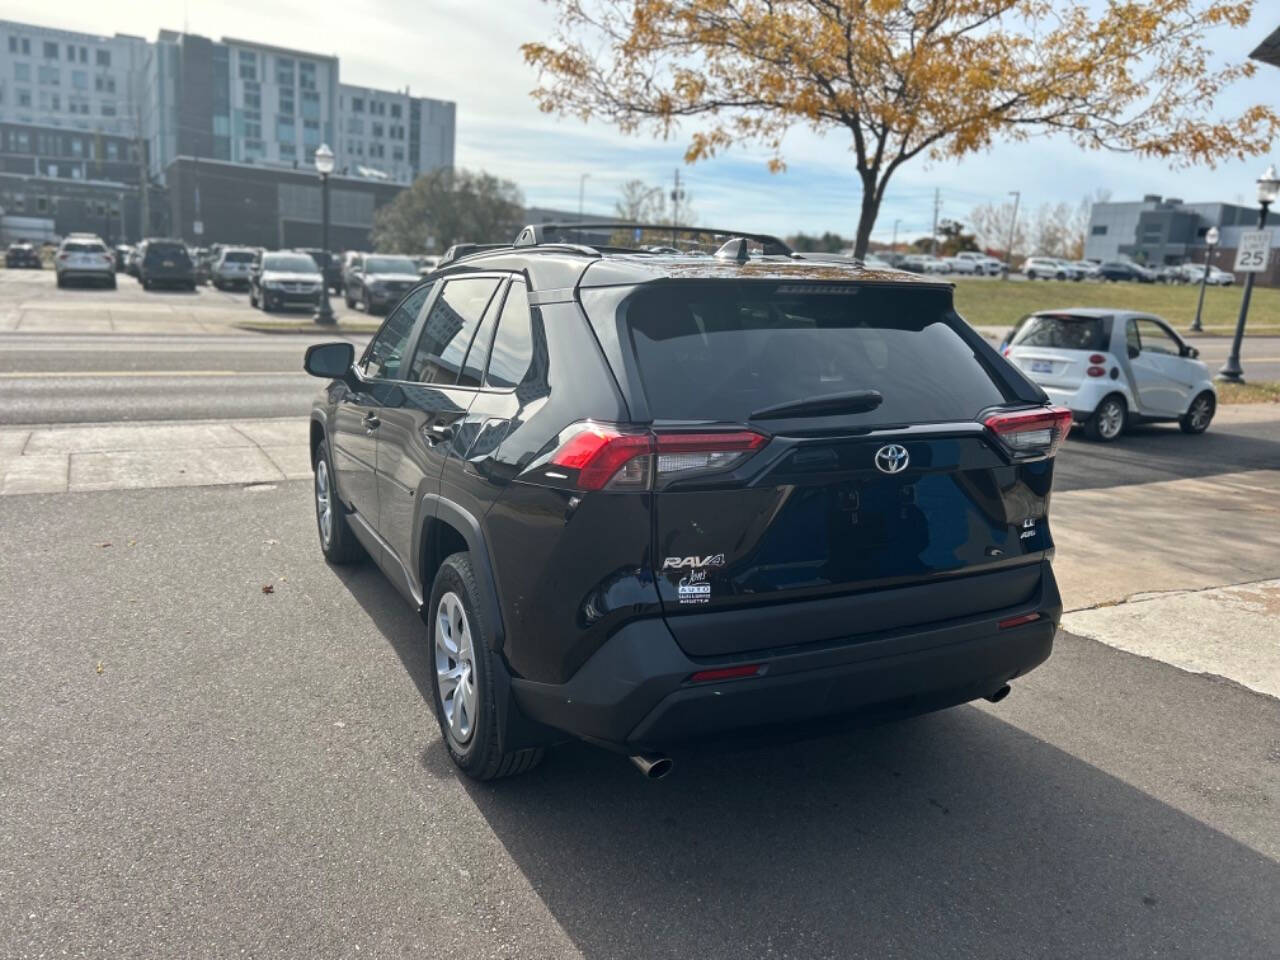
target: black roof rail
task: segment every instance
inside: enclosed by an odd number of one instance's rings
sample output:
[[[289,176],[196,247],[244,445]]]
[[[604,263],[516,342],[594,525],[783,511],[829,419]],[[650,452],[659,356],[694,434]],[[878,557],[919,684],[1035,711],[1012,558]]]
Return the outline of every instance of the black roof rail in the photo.
[[[436,265],[436,270],[461,259],[478,253],[501,248],[510,249],[512,245],[499,243],[458,243],[449,247]]]
[[[792,252],[790,247],[780,239],[771,235],[698,226],[673,226],[669,224],[648,224],[625,221],[591,221],[587,222],[558,222],[526,225],[516,237],[513,246],[518,247],[535,246],[550,243],[567,243],[560,235],[566,232],[589,230],[636,230],[660,233],[686,233],[710,235],[730,239],[743,239],[761,244],[765,256],[790,256]]]

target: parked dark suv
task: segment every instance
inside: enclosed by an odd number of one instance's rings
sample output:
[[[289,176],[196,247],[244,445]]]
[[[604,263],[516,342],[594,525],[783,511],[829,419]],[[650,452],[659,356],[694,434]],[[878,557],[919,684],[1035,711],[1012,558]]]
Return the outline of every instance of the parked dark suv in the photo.
[[[1072,420],[955,314],[949,283],[844,263],[801,261],[775,238],[736,235],[713,257],[557,243],[573,229],[542,224],[524,229],[513,246],[447,262],[400,300],[357,362],[349,342],[312,346],[305,357],[308,373],[332,380],[314,406],[310,426],[320,542],[331,563],[348,563],[367,551],[425,620],[437,718],[450,755],[467,774],[485,779],[528,770],[549,743],[575,736],[629,755],[649,777],[671,768],[664,750],[685,740],[911,714],[1008,693],[1008,683],[1047,659],[1061,612],[1047,515],[1055,454]]]
[[[193,291],[197,288],[195,266],[184,243],[178,240],[158,239],[146,239],[139,245],[138,278],[144,289],[166,286],[183,288]]]

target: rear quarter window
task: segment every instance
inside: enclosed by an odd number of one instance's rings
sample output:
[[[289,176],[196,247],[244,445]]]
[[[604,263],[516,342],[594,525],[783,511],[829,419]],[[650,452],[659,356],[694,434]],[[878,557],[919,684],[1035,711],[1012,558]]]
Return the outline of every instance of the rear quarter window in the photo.
[[[639,290],[624,307],[634,355],[651,412],[657,419],[743,421],[754,411],[797,400],[862,390],[877,390],[884,400],[876,410],[849,416],[867,423],[921,423],[974,419],[982,410],[1012,399],[955,326],[963,322],[952,312],[949,294],[944,290],[865,285],[715,283],[657,285]]]

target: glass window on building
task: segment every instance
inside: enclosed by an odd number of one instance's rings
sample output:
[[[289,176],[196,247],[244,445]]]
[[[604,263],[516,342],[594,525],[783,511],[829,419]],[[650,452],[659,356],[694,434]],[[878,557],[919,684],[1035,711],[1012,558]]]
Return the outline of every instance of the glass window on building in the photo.
[[[29,108],[31,107],[31,94],[29,90],[23,89],[16,90],[18,106]]]
[[[38,82],[45,85],[56,86],[60,85],[60,70],[56,67],[45,65],[38,66]]]
[[[107,161],[118,161],[120,158],[119,143],[113,140],[108,140],[105,144],[105,153]]]
[[[101,115],[105,117],[113,117],[117,116],[117,107],[115,103],[107,102],[102,102],[100,106]]]
[[[79,47],[79,63],[87,63],[88,59],[88,48],[84,46]]]
[[[294,143],[290,142],[286,143],[283,142],[278,145],[279,154],[282,159],[296,159],[296,147]]]
[[[25,55],[30,55],[31,51],[30,41],[29,38],[20,38],[21,53]]]
[[[59,53],[58,43],[46,41],[43,45],[43,55],[45,59],[58,59]]]
[[[87,91],[88,89],[88,72],[81,70],[73,70],[71,73],[71,85],[73,89]]]
[[[291,143],[295,140],[296,127],[293,118],[289,118],[277,117],[277,140],[284,142]]]
[[[15,62],[14,67],[14,79],[18,82],[30,82],[30,65],[22,62]]]
[[[11,35],[8,38],[8,48],[10,53],[16,53],[18,50],[18,37]]]
[[[75,62],[76,58],[76,48],[74,44],[67,44],[66,48],[67,56],[67,60],[70,62]]]
[[[316,75],[317,77],[316,64],[312,62],[304,62],[299,63],[299,85],[305,90],[315,90],[317,87]]]
[[[111,51],[103,49],[97,49],[95,61],[97,66],[110,68],[111,64]]]
[[[365,109],[365,100],[361,97],[352,97],[351,108],[353,113],[363,113]]]
[[[256,90],[251,90],[246,87],[243,96],[243,103],[244,107],[254,110],[261,110],[261,98],[260,91]]]
[[[301,97],[301,114],[305,119],[316,120],[320,120],[320,105],[319,94],[314,91],[303,91]]]
[[[239,60],[238,74],[241,79],[248,80],[257,80],[257,67],[256,56],[252,53],[245,51],[240,51]]]
[[[375,137],[382,137],[384,134],[383,124],[379,122],[375,122],[372,124],[371,135]]]
[[[84,155],[84,141],[77,136],[70,139],[71,156],[81,159]]]
[[[391,112],[390,114],[392,118],[400,119],[402,115],[402,108],[400,104],[392,104],[390,108]]]

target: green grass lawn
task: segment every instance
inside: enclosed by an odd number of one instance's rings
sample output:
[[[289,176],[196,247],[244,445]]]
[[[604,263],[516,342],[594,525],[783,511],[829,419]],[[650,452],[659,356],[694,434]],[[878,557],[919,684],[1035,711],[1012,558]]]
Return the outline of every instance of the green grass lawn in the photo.
[[[1180,331],[1185,332],[1194,318],[1200,288],[1189,285],[1044,281],[1028,282],[960,278],[956,280],[955,304],[958,312],[974,326],[1009,327],[1026,314],[1041,310],[1076,307],[1107,307],[1145,311],[1164,318]],[[1241,300],[1242,286],[1207,287],[1202,321],[1208,333],[1233,333]],[[1254,287],[1247,328],[1248,332],[1280,335],[1280,289]]]

